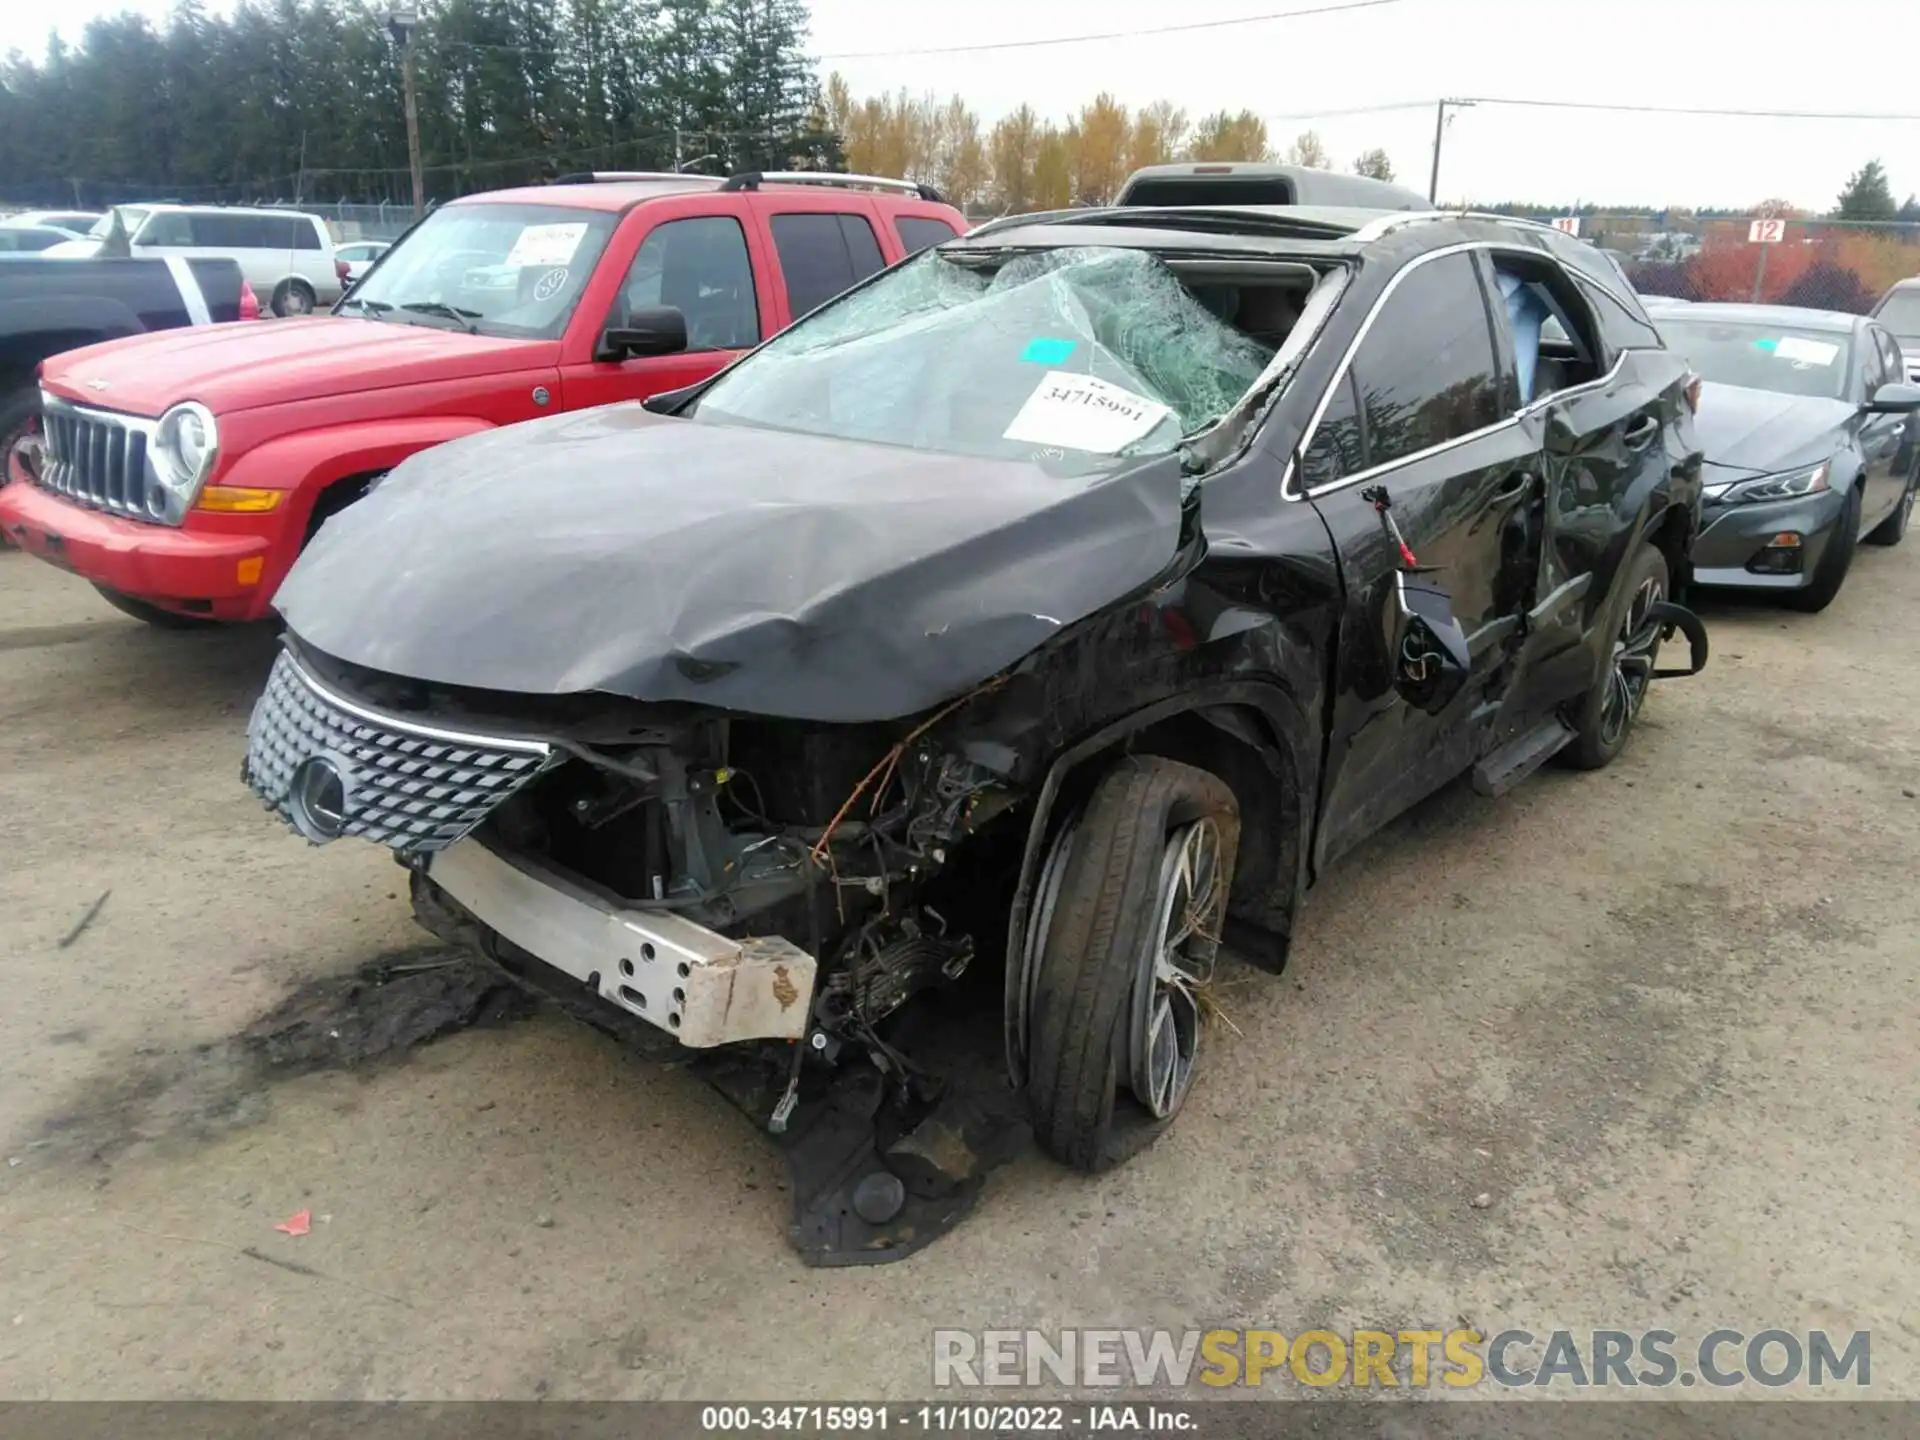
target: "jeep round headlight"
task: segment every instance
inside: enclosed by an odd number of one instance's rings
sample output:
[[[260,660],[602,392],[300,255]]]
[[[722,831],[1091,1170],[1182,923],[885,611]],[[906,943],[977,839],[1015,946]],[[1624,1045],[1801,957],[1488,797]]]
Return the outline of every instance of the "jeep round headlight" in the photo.
[[[182,521],[214,468],[218,455],[218,433],[214,416],[204,405],[190,401],[174,406],[163,415],[154,428],[148,451],[148,509],[156,518],[176,525]]]

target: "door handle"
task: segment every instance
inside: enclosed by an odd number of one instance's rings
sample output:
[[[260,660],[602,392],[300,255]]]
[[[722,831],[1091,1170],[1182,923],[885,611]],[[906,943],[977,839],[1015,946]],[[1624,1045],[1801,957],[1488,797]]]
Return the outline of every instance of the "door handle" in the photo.
[[[1645,448],[1659,432],[1660,426],[1659,421],[1648,415],[1628,427],[1622,437],[1624,445],[1630,450],[1637,451]]]

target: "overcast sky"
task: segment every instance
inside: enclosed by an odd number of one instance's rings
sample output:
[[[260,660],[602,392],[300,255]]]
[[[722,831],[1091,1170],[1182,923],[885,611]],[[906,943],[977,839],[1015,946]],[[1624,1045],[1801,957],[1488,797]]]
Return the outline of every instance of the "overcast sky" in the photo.
[[[987,122],[1023,102],[1059,120],[1104,89],[1133,106],[1165,97],[1193,113],[1246,106],[1267,117],[1276,145],[1312,126],[1343,169],[1365,148],[1384,146],[1401,178],[1424,190],[1432,157],[1435,99],[1443,94],[1699,108],[1920,113],[1912,65],[1920,50],[1920,8],[1899,0],[1827,0],[1817,5],[1774,0],[1394,0],[1373,8],[1172,34],[966,53],[870,54],[1147,29],[1319,7],[1339,0],[1111,0],[1095,5],[1046,5],[1034,0],[813,0],[813,44],[823,75],[837,68],[860,95],[894,88],[962,94]],[[1823,210],[1863,160],[1881,158],[1899,198],[1920,189],[1920,122],[1700,117],[1480,105],[1453,118],[1443,147],[1442,199],[1745,207],[1771,195]],[[17,0],[0,0],[0,47],[42,54],[49,12],[70,38],[94,15],[130,8],[162,16],[170,0],[65,0],[54,12]],[[1339,112],[1403,102],[1411,107],[1357,115]]]

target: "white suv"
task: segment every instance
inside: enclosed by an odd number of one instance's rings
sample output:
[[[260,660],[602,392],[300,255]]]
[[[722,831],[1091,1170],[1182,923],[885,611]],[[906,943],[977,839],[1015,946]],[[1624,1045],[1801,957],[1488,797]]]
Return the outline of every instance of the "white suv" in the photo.
[[[277,315],[301,315],[337,300],[343,290],[333,258],[333,242],[324,220],[317,215],[289,210],[153,204],[117,206],[131,240],[134,256],[228,257],[238,262],[255,296]],[[97,221],[84,240],[65,242],[42,252],[50,257],[95,255],[113,223],[111,212]]]

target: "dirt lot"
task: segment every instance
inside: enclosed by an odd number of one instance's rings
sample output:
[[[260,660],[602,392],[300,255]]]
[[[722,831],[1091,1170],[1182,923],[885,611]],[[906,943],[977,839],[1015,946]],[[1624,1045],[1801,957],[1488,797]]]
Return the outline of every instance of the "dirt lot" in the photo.
[[[877,1270],[809,1272],[786,1249],[781,1166],[746,1121],[699,1082],[499,996],[435,993],[413,1014],[395,1000],[445,980],[406,914],[398,868],[370,846],[309,847],[269,821],[237,779],[246,717],[275,643],[267,633],[162,634],[116,615],[79,583],[15,552],[0,552],[0,971],[0,1397],[908,1397],[929,1391],[931,1327],[1126,1325],[1524,1326],[1872,1330],[1874,1395],[1920,1398],[1920,1052],[1920,724],[1920,552],[1866,550],[1837,606],[1814,619],[1743,606],[1708,609],[1717,651],[1709,675],[1661,688],[1624,760],[1594,777],[1550,772],[1496,803],[1457,789],[1433,798],[1340,868],[1310,898],[1286,978],[1237,977],[1197,1093],[1171,1137],[1117,1175],[1085,1181],[1028,1154],[995,1175],[976,1219],[913,1261]],[[404,982],[381,992],[372,1019],[401,1041],[445,1014],[482,1021],[382,1066],[312,1069],[301,1057],[330,1028],[378,1048],[337,979],[380,960]],[[313,1233],[293,1240],[273,1226],[305,1208]],[[92,925],[60,946],[105,891]]]

